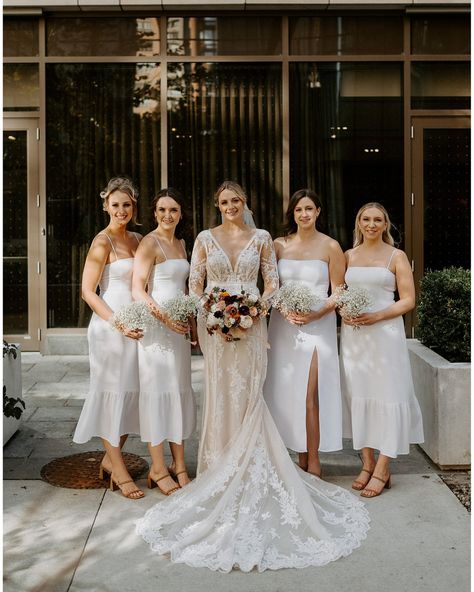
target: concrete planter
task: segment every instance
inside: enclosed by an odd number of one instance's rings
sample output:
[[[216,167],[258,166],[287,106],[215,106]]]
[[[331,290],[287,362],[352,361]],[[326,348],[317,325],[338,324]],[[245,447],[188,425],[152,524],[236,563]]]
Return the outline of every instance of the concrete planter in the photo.
[[[422,410],[425,440],[420,446],[432,460],[442,469],[454,468],[458,469],[469,468],[471,463],[470,448],[470,363],[451,363],[416,340],[407,340],[416,395]]]
[[[6,388],[6,394],[10,397],[22,399],[21,357],[21,349],[19,345],[17,345],[17,354],[16,358],[8,354],[3,356],[3,383]],[[12,417],[8,417],[3,416],[3,445],[5,445],[8,441],[19,428],[23,417],[23,413],[19,419]]]

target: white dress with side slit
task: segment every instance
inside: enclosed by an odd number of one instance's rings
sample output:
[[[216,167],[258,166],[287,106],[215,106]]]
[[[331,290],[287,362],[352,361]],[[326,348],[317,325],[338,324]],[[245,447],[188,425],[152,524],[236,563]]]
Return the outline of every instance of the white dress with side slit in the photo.
[[[123,335],[94,312],[89,325],[87,334],[89,349],[90,371],[90,387],[72,440],[77,443],[85,443],[95,436],[105,439],[113,446],[119,446],[121,434],[140,434],[139,415],[139,389],[137,341]],[[116,259],[105,266],[99,284],[100,296],[114,312],[132,302],[132,287],[133,257],[118,259],[113,242],[106,233],[101,233],[108,237]]]
[[[146,331],[138,346],[140,390],[140,431],[142,441],[149,442],[154,446],[166,440],[180,444],[192,434],[195,428],[196,416],[195,401],[191,385],[191,346],[184,336],[173,331],[160,322],[159,325]],[[185,292],[187,279],[189,274],[189,262],[185,259],[167,259],[165,254],[165,261],[154,265],[148,283],[149,293],[158,306],[165,301]]]
[[[209,335],[202,317],[198,322],[200,344],[204,354],[206,387],[197,478],[188,485],[152,507],[137,524],[137,531],[156,553],[169,555],[173,562],[227,572],[237,567],[243,571],[320,566],[349,554],[362,543],[369,527],[369,516],[362,502],[349,492],[302,471],[292,462],[263,398],[263,387],[267,364],[267,328],[265,319],[255,322],[241,341],[227,342],[217,333]],[[201,232],[196,241],[191,264],[190,289],[199,295],[205,279],[208,290],[218,286],[234,294],[243,289],[258,296],[257,279],[261,270],[267,292],[278,288],[278,277],[272,240],[267,231],[257,229],[233,265],[210,231]]]
[[[372,448],[393,459],[400,454],[408,454],[410,443],[422,443],[424,439],[421,411],[415,395],[402,315],[397,317],[357,328],[341,323],[341,385],[343,396],[343,411],[344,437],[353,438],[353,449]],[[393,304],[396,287],[396,277],[389,269],[390,261],[387,267],[363,267],[349,266],[344,280],[349,287],[355,286],[366,289],[372,297],[373,303],[369,313],[384,309]]]
[[[264,387],[264,397],[285,445],[292,450],[300,453],[307,451],[306,421],[306,403],[308,378],[313,354],[317,354],[318,372],[318,393],[320,429],[320,443],[319,450],[324,452],[342,450],[342,411],[337,340],[336,314],[333,310],[317,320],[302,326],[296,326],[288,322],[275,308],[271,314],[269,329],[269,343],[267,376]],[[278,263],[278,269],[281,285],[290,282],[299,282],[310,288],[316,300],[313,310],[317,310],[324,306],[328,297],[329,283],[329,274],[328,263],[321,260],[292,260],[281,258]]]

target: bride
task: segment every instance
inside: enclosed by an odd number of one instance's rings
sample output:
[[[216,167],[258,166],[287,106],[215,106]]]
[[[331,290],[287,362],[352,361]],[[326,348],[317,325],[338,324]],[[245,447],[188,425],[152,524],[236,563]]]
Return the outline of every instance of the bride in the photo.
[[[362,542],[369,527],[369,516],[362,503],[347,491],[300,470],[291,460],[264,401],[262,393],[267,361],[267,330],[265,319],[257,320],[241,340],[229,342],[216,333],[208,334],[203,313],[198,320],[199,338],[205,361],[206,391],[197,478],[184,489],[151,508],[137,524],[137,532],[160,554],[169,553],[173,562],[228,572],[237,567],[243,571],[319,566],[347,555]],[[264,290],[260,300],[267,301],[279,286],[273,243],[268,232],[248,226],[244,220],[248,211],[245,194],[238,184],[227,180],[216,191],[215,202],[222,215],[223,223],[214,229],[201,232],[196,239],[191,262],[190,290],[206,303],[206,294],[214,287],[225,288],[231,295],[244,290],[259,296],[257,285],[258,273],[262,274]]]

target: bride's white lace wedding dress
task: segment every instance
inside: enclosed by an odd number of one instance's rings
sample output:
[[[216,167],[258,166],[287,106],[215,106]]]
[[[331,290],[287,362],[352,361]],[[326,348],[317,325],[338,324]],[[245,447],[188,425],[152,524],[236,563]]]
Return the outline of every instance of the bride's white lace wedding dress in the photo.
[[[236,567],[246,571],[323,565],[351,553],[367,535],[369,516],[362,502],[345,490],[302,471],[291,460],[264,401],[262,393],[267,361],[267,331],[265,320],[258,321],[241,341],[227,342],[218,334],[208,335],[203,318],[199,320],[199,336],[205,359],[206,391],[197,478],[181,490],[152,507],[137,524],[137,532],[160,554],[168,553],[174,562],[228,572]],[[206,291],[215,286],[226,288],[231,294],[244,289],[258,294],[257,279],[261,270],[265,296],[278,288],[278,275],[271,237],[265,230],[257,230],[239,256],[233,269],[228,256],[208,229],[199,234],[195,244],[191,265],[190,290],[200,296],[207,278]]]

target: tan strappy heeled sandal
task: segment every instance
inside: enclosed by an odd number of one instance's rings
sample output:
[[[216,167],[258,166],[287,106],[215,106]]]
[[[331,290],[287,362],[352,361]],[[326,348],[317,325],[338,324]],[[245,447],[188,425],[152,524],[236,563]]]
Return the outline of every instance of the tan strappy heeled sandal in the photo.
[[[371,478],[375,479],[383,483],[384,487],[378,492],[372,489],[365,488],[361,491],[360,496],[367,498],[372,498],[378,496],[386,489],[391,489],[391,475],[389,474],[388,478],[385,480],[373,474]]]
[[[356,480],[353,481],[351,486],[353,490],[361,491],[366,487],[370,480],[373,474],[373,472],[366,469],[362,468],[360,472],[364,472],[368,474],[369,476],[368,480],[364,483],[360,481]]]
[[[149,489],[158,488],[160,492],[167,496],[171,495],[171,494],[180,489],[179,485],[168,490],[164,490],[159,484],[159,482],[168,477],[171,477],[170,473],[166,473],[166,474],[159,478],[155,480],[149,473],[147,480],[147,484]]]
[[[179,478],[177,477],[181,474],[186,474],[189,480],[190,480],[188,473],[186,468],[180,471],[175,471],[170,467],[168,467],[168,471],[169,471],[171,477],[177,481],[180,486],[180,487],[184,487],[186,485],[182,486],[179,482]]]
[[[144,492],[135,485],[135,489],[126,494],[123,490],[122,486],[128,483],[134,483],[133,479],[131,479],[121,482],[116,481],[112,475],[110,475],[110,485],[109,487],[111,491],[115,491],[119,489],[124,497],[135,500],[140,499],[144,497]]]

